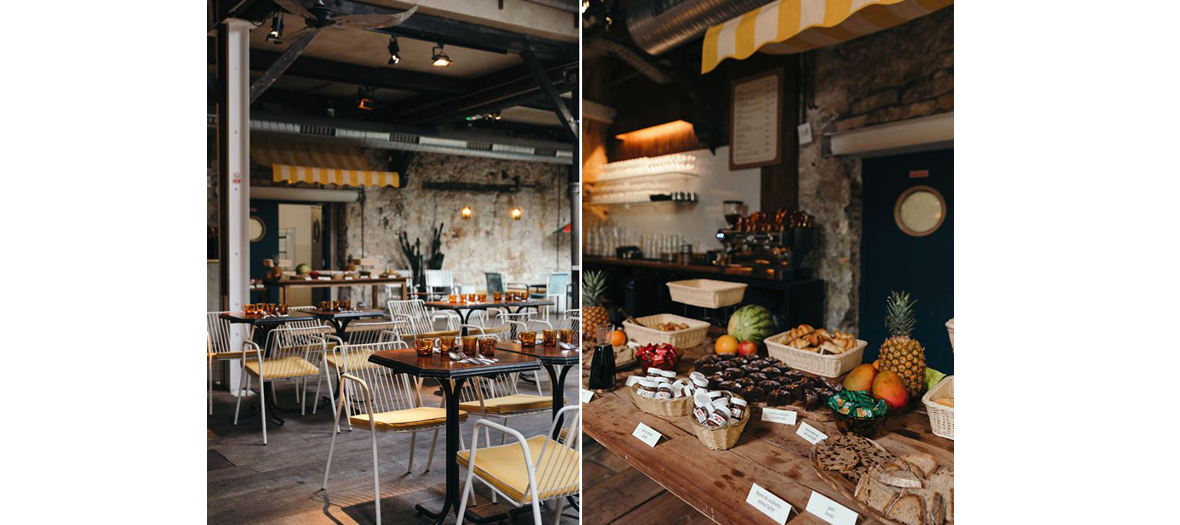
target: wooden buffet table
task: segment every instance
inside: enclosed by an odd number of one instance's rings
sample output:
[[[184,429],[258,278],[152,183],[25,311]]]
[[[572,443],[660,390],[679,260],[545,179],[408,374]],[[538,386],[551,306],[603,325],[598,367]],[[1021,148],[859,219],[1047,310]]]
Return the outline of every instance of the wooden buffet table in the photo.
[[[408,289],[411,279],[407,277],[386,277],[384,278],[356,278],[348,280],[342,279],[319,280],[315,279],[306,280],[296,279],[285,279],[277,281],[268,279],[263,281],[267,290],[274,288],[279,290],[278,303],[286,303],[286,289],[291,288],[326,288],[361,286],[372,286],[373,306],[377,306],[376,301],[379,296],[379,287],[388,284],[401,284],[401,299],[408,299]]]
[[[774,522],[745,501],[754,482],[794,506],[787,525],[826,524],[822,519],[805,511],[813,490],[836,501],[859,515],[858,524],[881,524],[854,501],[840,494],[815,471],[808,457],[813,445],[796,434],[799,422],[806,422],[830,437],[839,435],[834,423],[799,418],[795,426],[762,422],[757,411],[750,420],[737,444],[729,450],[713,451],[704,446],[693,431],[688,417],[665,417],[644,413],[636,407],[625,384],[627,375],[643,373],[638,365],[619,371],[617,390],[598,395],[583,407],[583,431],[607,449],[707,517],[720,524],[742,525]],[[937,457],[939,464],[953,468],[953,441],[936,436],[931,431],[925,407],[906,414],[890,416],[881,435],[874,440],[896,455],[914,452],[927,452]],[[687,349],[675,368],[679,375],[687,376],[695,361],[711,348],[715,337],[711,332],[704,345]],[[640,421],[664,435],[653,449],[632,435]],[[593,353],[591,348],[585,352],[588,361]],[[583,389],[588,381],[588,374],[584,374]]]

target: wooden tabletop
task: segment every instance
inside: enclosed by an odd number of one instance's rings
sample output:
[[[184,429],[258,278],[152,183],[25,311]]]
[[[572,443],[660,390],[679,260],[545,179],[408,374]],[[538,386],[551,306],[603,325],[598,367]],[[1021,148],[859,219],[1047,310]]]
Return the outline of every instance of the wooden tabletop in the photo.
[[[266,316],[258,314],[247,314],[244,312],[226,312],[219,315],[220,318],[228,320],[232,323],[242,323],[255,325],[264,324],[280,324],[293,321],[298,321],[312,319],[311,316],[299,311],[293,311],[285,316]]]
[[[550,300],[526,300],[524,301],[495,301],[467,303],[463,302],[456,303],[452,303],[448,301],[429,301],[424,303],[425,306],[430,307],[456,310],[467,309],[483,309],[506,306],[521,307],[550,306],[556,304]]]
[[[504,352],[496,354],[497,363],[486,365],[467,363],[452,360],[444,355],[435,353],[428,357],[419,357],[414,349],[395,349],[376,352],[368,358],[371,362],[394,369],[395,371],[423,377],[451,379],[456,378],[535,370],[540,369],[541,363],[534,357],[518,353]]]
[[[302,311],[317,318],[324,319],[330,318],[333,319],[354,318],[375,317],[384,315],[385,311],[377,309],[365,309],[363,308],[346,311],[335,311],[315,309]]]
[[[578,364],[581,358],[581,353],[576,351],[562,349],[560,346],[548,347],[538,344],[532,347],[524,347],[519,342],[511,341],[498,341],[496,345],[496,349],[535,357],[542,361],[561,365]]]
[[[364,286],[378,284],[382,284],[405,283],[409,281],[409,277],[379,277],[375,278],[363,277],[356,277],[351,279],[290,279],[276,280],[264,279],[263,282],[266,286],[287,287],[310,286]]]
[[[752,417],[737,444],[729,450],[713,451],[704,446],[695,435],[688,417],[667,417],[651,415],[638,410],[624,385],[626,376],[643,373],[637,365],[619,372],[619,389],[599,395],[583,407],[583,428],[585,433],[704,515],[720,524],[770,523],[769,518],[745,502],[754,482],[788,502],[796,509],[787,522],[792,525],[822,525],[827,523],[804,510],[813,490],[836,501],[859,515],[858,525],[880,523],[849,498],[843,496],[818,475],[807,458],[813,446],[797,434],[798,426],[767,423]],[[896,455],[914,452],[926,452],[936,456],[940,464],[953,469],[953,441],[932,434],[925,407],[910,413],[888,417],[883,434],[874,440]],[[675,368],[684,377],[692,370],[693,362],[713,346],[713,337],[708,337],[704,345],[687,349]],[[631,435],[640,421],[664,435],[653,449]],[[834,423],[822,423],[799,418],[829,436],[839,435]]]

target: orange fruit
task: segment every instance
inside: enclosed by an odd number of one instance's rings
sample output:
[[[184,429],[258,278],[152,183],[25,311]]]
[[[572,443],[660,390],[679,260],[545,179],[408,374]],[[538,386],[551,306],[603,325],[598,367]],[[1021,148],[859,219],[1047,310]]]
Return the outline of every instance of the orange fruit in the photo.
[[[738,340],[732,336],[727,334],[719,337],[715,343],[714,349],[716,354],[736,354],[739,344]]]
[[[627,339],[625,333],[621,330],[616,330],[612,333],[611,340],[611,344],[616,347],[625,345],[627,343]]]
[[[880,359],[876,360],[872,363],[872,367],[875,369],[879,369]]]

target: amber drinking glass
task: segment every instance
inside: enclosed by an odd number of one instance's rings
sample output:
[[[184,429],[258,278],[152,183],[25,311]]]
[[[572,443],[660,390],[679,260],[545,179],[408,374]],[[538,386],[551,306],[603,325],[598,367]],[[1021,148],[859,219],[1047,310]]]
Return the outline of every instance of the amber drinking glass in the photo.
[[[415,340],[415,346],[417,355],[425,357],[431,355],[432,353],[435,341],[429,338],[420,338]]]
[[[524,331],[520,333],[520,338],[522,346],[527,347],[534,347],[536,343],[537,332],[533,331]]]
[[[243,307],[245,314],[249,315],[253,315],[255,312],[255,305],[251,304],[244,304]]]
[[[349,300],[341,300],[343,301],[339,301],[339,305],[340,309],[345,310],[350,310],[351,308],[351,301]]]
[[[456,336],[442,336],[438,338],[439,342],[439,347],[441,352],[446,353],[454,350],[456,346]]]
[[[476,298],[478,303],[486,303],[487,301],[487,294],[485,293],[479,293]]]
[[[493,300],[496,302],[500,302],[503,298],[503,293],[501,292],[493,292]]]
[[[322,310],[326,311],[330,309],[330,301],[321,301],[318,306],[319,309]]]
[[[479,355],[483,357],[492,358],[495,354],[495,348],[497,340],[495,337],[483,337],[478,340]]]
[[[289,306],[286,304],[277,304],[276,309],[277,313],[281,315],[287,315],[289,310]]]
[[[543,329],[542,332],[543,345],[547,347],[551,347],[556,346],[557,342],[557,331],[553,329]]]
[[[277,306],[273,303],[265,303],[265,313],[269,315],[273,315],[275,312],[275,306]]]
[[[570,329],[560,329],[558,333],[558,340],[563,343],[573,344],[574,330]]]
[[[474,336],[462,336],[462,350],[467,356],[472,357],[476,356],[477,350],[477,342],[478,338]]]
[[[450,294],[448,297],[448,302],[452,304],[458,303],[459,301],[459,295],[455,294]]]

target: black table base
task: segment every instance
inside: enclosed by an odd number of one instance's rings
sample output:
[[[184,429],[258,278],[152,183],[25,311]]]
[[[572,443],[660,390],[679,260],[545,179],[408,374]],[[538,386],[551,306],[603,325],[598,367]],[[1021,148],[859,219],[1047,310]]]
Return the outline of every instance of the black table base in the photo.
[[[462,488],[459,479],[459,466],[455,458],[459,450],[459,435],[461,431],[459,417],[459,402],[458,395],[463,383],[467,379],[462,377],[451,380],[440,379],[446,406],[446,433],[445,440],[447,457],[446,466],[446,493],[443,508],[437,512],[430,511],[420,504],[414,506],[417,512],[434,520],[434,525],[441,525],[449,511],[453,511],[457,516]]]

